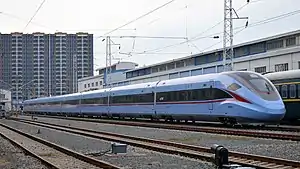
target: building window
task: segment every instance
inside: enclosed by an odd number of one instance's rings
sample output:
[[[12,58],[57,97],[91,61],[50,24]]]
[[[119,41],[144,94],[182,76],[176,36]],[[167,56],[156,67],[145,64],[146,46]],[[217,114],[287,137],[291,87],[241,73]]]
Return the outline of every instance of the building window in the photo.
[[[244,47],[242,47],[234,48],[234,57],[236,58],[241,57],[247,55],[248,55],[248,51],[246,46]]]
[[[86,88],[86,84],[84,84],[84,88]]]
[[[90,87],[90,84],[88,84],[88,87]]]
[[[282,40],[277,40],[271,41],[267,43],[267,50],[277,49],[278,48],[282,48],[283,46],[283,40],[281,39]]]
[[[255,72],[260,73],[265,73],[266,71],[266,66],[262,66],[264,67],[257,67],[255,68]]]
[[[159,67],[159,71],[166,71],[166,65],[164,64],[165,65],[160,65]]]
[[[94,87],[94,83],[92,83],[91,86]]]
[[[174,62],[172,63],[167,64],[167,66],[168,70],[176,68],[175,67],[175,63]]]
[[[98,86],[98,82],[95,82],[95,85]]]
[[[296,37],[290,37],[286,39],[286,45],[287,47],[296,45]]]
[[[250,56],[252,54],[256,54],[260,53],[265,52],[265,43],[259,43],[255,44],[249,46],[249,50]]]
[[[288,70],[288,63],[283,63],[285,64],[276,64],[275,67],[275,72],[286,71]]]
[[[184,61],[178,61],[174,64],[176,64],[176,68],[184,67]]]
[[[194,59],[187,59],[184,61],[186,66],[194,65]]]
[[[0,94],[0,98],[2,99],[5,99],[5,94]]]
[[[153,67],[152,69],[152,73],[155,73],[159,71],[159,68],[157,67]]]
[[[300,61],[298,61],[298,69],[300,69]]]
[[[102,85],[102,81],[100,81],[99,84]]]

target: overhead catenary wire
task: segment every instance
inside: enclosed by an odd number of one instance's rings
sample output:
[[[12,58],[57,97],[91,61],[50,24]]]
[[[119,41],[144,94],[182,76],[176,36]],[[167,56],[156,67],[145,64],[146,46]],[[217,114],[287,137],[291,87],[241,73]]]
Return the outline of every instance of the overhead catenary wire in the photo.
[[[45,2],[47,0],[43,0],[41,4],[40,4],[38,8],[30,19],[27,23],[23,30],[23,33],[27,27],[31,22],[41,8]]]
[[[128,22],[127,23],[120,26],[104,34],[104,36],[109,34],[117,30],[130,24],[144,17],[145,17],[150,14],[170,4],[176,0],[172,0],[170,1],[169,1],[166,3],[146,13]]]
[[[196,38],[197,38],[207,32],[211,30],[219,25],[224,22],[222,19],[221,21],[217,23],[211,27],[207,29],[196,35],[189,40],[187,39],[186,41],[170,45],[163,47],[164,48],[168,48],[179,45],[187,43],[188,45],[190,42],[198,51],[202,51],[193,43],[191,43],[191,41]],[[237,9],[237,11],[241,10],[243,8],[250,3],[246,3],[246,4]],[[256,1],[252,1],[250,2],[255,2],[260,1],[262,0],[258,0]],[[210,35],[209,34],[209,38],[211,36],[214,36],[214,34]],[[205,38],[207,38],[206,36]],[[152,49],[151,51],[153,51]]]
[[[106,28],[102,28],[86,29],[64,29],[60,30],[55,28],[44,25],[40,23],[31,21],[30,24],[32,24],[41,27],[58,32],[59,31],[64,32],[68,32],[72,31],[77,32],[100,32],[109,31],[113,29]],[[27,20],[29,19],[25,19],[16,15],[10,14],[11,13],[1,11],[0,14],[0,15],[4,15],[4,16],[16,19],[20,21],[27,22],[25,23],[29,22]],[[129,28],[127,29],[120,29],[118,30],[127,31],[134,31],[137,29],[135,28]],[[94,38],[96,38],[95,36]]]
[[[147,50],[146,50],[142,52],[136,52],[136,54],[140,54],[150,52],[158,52],[168,48],[174,47],[180,45],[191,42],[192,41],[196,41],[202,39],[208,38],[214,36],[222,34],[224,32],[216,32],[218,33],[213,33],[209,35],[200,37],[194,39],[190,39],[179,43],[173,44],[158,48]],[[290,12],[273,17],[265,19],[260,21],[254,22],[248,25],[248,29],[250,27],[253,27],[265,24],[278,20],[292,16],[300,13],[300,10],[296,10],[291,12]],[[240,27],[235,27],[234,30],[240,29],[245,27],[243,26],[238,26]]]
[[[187,43],[187,44],[190,43],[199,51],[202,51],[193,43],[192,42],[192,41],[201,39],[214,36],[216,34],[212,34],[204,37],[200,37],[200,36],[216,27],[225,21],[222,20],[221,21],[217,23],[211,27],[207,29],[196,35],[190,39],[186,41],[170,45],[163,47],[165,50],[165,48],[169,48],[175,46]],[[253,3],[258,2],[263,0],[254,0],[256,1],[252,1],[243,5],[235,11],[238,11],[242,9],[246,6],[251,3]],[[151,52],[153,51],[152,49]]]

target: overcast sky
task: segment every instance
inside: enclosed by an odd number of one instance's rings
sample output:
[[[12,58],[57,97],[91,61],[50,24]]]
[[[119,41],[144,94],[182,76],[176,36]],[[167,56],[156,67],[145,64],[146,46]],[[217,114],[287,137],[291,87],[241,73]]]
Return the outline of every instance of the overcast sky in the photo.
[[[130,61],[138,63],[140,66],[152,64],[189,55],[222,47],[222,34],[216,34],[223,31],[223,22],[208,31],[203,32],[223,20],[223,13],[224,0],[175,0],[175,1],[143,18],[111,34],[116,36],[121,35],[156,36],[189,37],[187,38],[201,37],[191,43],[185,43],[161,50],[151,50],[178,43],[185,41],[184,39],[175,40],[171,39],[146,39],[138,38],[134,39],[130,38],[126,39],[114,38],[114,42],[121,45],[121,51],[116,47],[112,48],[115,58],[122,58],[123,61]],[[0,33],[10,33],[15,31],[28,33],[37,32],[53,33],[56,31],[61,31],[69,33],[74,33],[80,31],[86,31],[94,34],[94,56],[95,68],[105,66],[105,43],[98,37],[154,9],[171,0],[47,0],[26,29],[24,29],[26,24],[33,15],[43,0],[0,0]],[[246,16],[249,17],[249,25],[273,17],[293,11],[299,10],[300,0],[250,0],[249,4],[245,6],[247,0],[233,0],[233,6],[237,10],[240,17]],[[235,44],[300,29],[300,13],[278,20],[257,26],[252,26],[247,28],[235,35],[234,40]],[[245,25],[246,20],[234,20],[234,28]],[[143,53],[145,50],[147,54],[133,54],[131,56],[119,54],[119,52],[126,53],[130,52],[137,53]],[[213,39],[208,36],[220,35],[220,39]]]

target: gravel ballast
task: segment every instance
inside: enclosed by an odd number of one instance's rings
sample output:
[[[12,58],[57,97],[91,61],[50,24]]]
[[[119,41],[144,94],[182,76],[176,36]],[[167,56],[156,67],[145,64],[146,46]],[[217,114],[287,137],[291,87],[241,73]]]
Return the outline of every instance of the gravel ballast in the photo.
[[[173,155],[169,155],[130,146],[128,146],[126,154],[111,154],[110,152],[100,157],[94,156],[92,157],[97,158],[127,169],[141,169],[139,168],[147,169],[151,169],[155,168],[160,169],[180,169],[184,168],[191,169],[197,168],[210,169],[214,168],[212,163],[192,159]],[[66,147],[85,154],[104,152],[110,149],[112,143],[101,140],[91,138],[54,130],[34,126],[22,123],[9,120],[1,121],[3,123],[28,133],[35,135],[44,139]],[[40,129],[40,134],[36,134],[38,129]]]
[[[293,160],[300,160],[300,149],[299,142],[282,140],[268,139],[257,138],[240,136],[236,136],[217,134],[213,134],[197,132],[183,131],[162,129],[131,126],[118,125],[89,122],[50,118],[37,117],[37,120],[45,122],[58,124],[63,125],[69,125],[74,127],[78,127],[91,129],[95,130],[111,132],[130,135],[164,140],[176,142],[207,147],[211,147],[213,144],[217,144],[222,145],[229,149],[229,151],[235,151],[254,154]],[[31,119],[27,116],[23,116],[22,118]]]
[[[3,169],[47,169],[47,167],[41,163],[38,159],[35,158],[24,154],[22,150],[18,148],[13,145],[7,140],[4,138],[0,136],[0,168]]]
[[[36,154],[57,167],[63,169],[69,169],[78,168],[78,166],[80,166],[79,168],[86,168],[93,169],[100,168],[85,162],[77,159],[71,156],[65,154],[55,149],[38,142],[30,139],[24,136],[9,130],[1,126],[0,125],[0,129],[1,133],[6,136],[17,142],[31,152],[32,152]]]

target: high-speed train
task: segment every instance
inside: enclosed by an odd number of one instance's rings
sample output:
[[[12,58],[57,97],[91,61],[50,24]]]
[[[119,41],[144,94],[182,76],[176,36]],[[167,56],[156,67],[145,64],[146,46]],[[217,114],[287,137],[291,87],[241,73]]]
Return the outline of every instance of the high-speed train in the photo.
[[[175,79],[116,87],[85,92],[51,97],[33,99],[24,101],[24,112],[50,114],[83,115],[98,116],[121,117],[141,117],[155,119],[180,120],[191,121],[208,121],[234,124],[267,123],[276,123],[284,117],[285,113],[285,107],[281,98],[274,85],[266,78],[259,74],[254,72],[235,71],[201,75]]]

